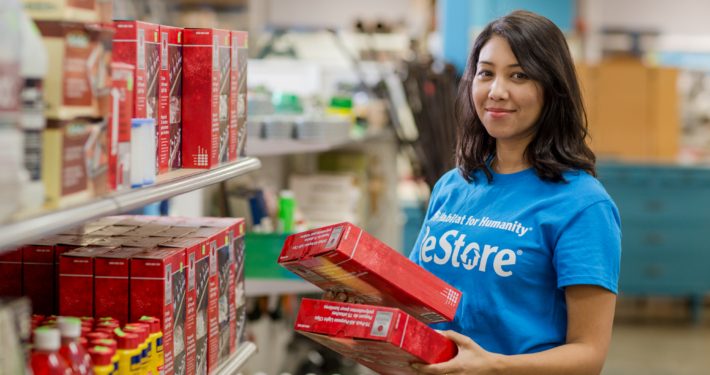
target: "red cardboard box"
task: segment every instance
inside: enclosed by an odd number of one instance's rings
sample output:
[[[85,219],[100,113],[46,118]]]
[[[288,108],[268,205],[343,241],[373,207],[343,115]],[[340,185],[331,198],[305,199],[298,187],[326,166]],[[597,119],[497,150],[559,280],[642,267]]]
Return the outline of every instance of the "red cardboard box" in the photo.
[[[413,374],[417,373],[409,366],[413,363],[433,364],[451,360],[457,353],[457,347],[455,343],[418,320],[398,309],[368,305],[355,304],[309,299],[302,299],[295,325],[296,331],[365,366],[381,374]]]
[[[205,373],[206,369],[206,363],[203,359],[203,372],[196,372],[197,360],[196,356],[197,352],[196,330],[197,298],[196,272],[198,256],[203,253],[207,254],[206,245],[207,241],[203,238],[188,238],[182,237],[165,242],[160,246],[184,249],[187,261],[187,272],[186,303],[185,326],[186,352],[186,374]],[[204,264],[210,261],[205,259]],[[206,298],[206,294],[201,297]]]
[[[130,258],[134,255],[145,251],[145,249],[137,248],[117,248],[100,254],[94,260],[94,302],[95,317],[102,317],[109,316],[118,320],[122,326],[129,322],[130,291],[129,288],[130,266]]]
[[[292,235],[287,238],[278,261],[284,267],[326,291],[344,292],[367,304],[397,307],[425,323],[449,321],[454,318],[462,293],[409,260],[360,228],[349,223],[341,223]]]
[[[130,152],[131,130],[131,119],[133,115],[134,86],[135,66],[131,64],[112,62],[111,67],[112,82],[111,101],[111,113],[109,119],[109,185],[112,190],[118,190],[130,187]]]
[[[6,297],[11,296],[22,296],[22,251],[20,247],[19,249],[10,250],[0,254],[0,296]]]
[[[246,301],[244,273],[245,245],[245,226],[243,220],[238,223],[235,231],[233,245],[234,271],[233,282],[229,292],[234,294],[229,298],[232,305],[230,312],[231,346],[230,352],[234,352],[245,341],[246,317]]]
[[[164,375],[186,374],[185,331],[185,289],[186,285],[185,270],[185,249],[160,248],[145,251],[134,255],[131,260],[130,294],[131,298],[130,317],[131,321],[138,321],[140,317],[146,315],[160,318],[162,323],[164,352]]]
[[[159,128],[161,132],[167,132],[168,136],[159,138],[169,143],[159,145],[161,158],[159,164],[161,172],[171,169],[177,169],[181,167],[182,163],[181,147],[182,141],[181,103],[182,97],[182,55],[183,29],[160,25],[161,45],[160,86],[159,94],[160,112]],[[167,160],[162,160],[163,156],[167,156]]]
[[[237,160],[238,156],[244,156],[247,133],[246,129],[247,111],[247,72],[248,50],[248,33],[244,31],[231,31],[232,43],[231,81],[230,106],[230,149],[229,160]]]
[[[161,169],[158,163],[161,159],[167,162],[167,150],[162,150],[157,146],[168,144],[168,134],[160,131],[159,120],[159,76],[160,54],[159,25],[138,21],[113,21],[116,32],[114,38],[114,61],[135,65],[135,73],[134,108],[132,118],[152,118],[156,120],[156,162],[157,172]],[[165,153],[162,157],[159,152]]]
[[[185,29],[185,40],[183,44],[183,101],[186,105],[182,108],[183,138],[182,148],[184,168],[211,168],[228,159],[228,143],[229,125],[228,127],[230,64],[230,31],[215,29]]]
[[[94,259],[96,256],[111,250],[110,248],[92,247],[83,247],[72,250],[61,255],[59,261],[59,266],[58,311],[60,315],[81,317],[84,316],[94,316]]]
[[[32,303],[33,313],[43,315],[51,315],[55,313],[55,297],[56,289],[54,243],[50,240],[40,240],[32,244],[22,247],[22,251],[23,263],[22,267],[23,283],[23,294],[30,298]]]

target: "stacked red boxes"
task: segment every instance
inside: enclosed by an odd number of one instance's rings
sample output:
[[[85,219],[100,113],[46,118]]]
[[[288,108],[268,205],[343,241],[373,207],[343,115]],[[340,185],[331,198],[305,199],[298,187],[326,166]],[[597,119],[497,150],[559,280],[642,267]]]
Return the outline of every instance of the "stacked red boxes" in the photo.
[[[182,109],[183,133],[190,136],[182,138],[183,168],[211,168],[228,159],[229,123],[229,97],[231,72],[230,31],[215,29],[185,29],[183,48],[183,101],[186,105]]]
[[[185,271],[185,249],[160,248],[147,251],[133,255],[131,259],[130,296],[131,296],[130,321],[138,321],[143,315],[159,317],[162,323],[164,350],[164,374],[168,375],[179,374],[185,374],[185,310],[185,288],[186,284]]]
[[[186,374],[205,373],[203,372],[196,372],[197,362],[197,349],[196,328],[197,300],[196,265],[198,257],[202,254],[204,249],[206,254],[206,240],[203,238],[176,238],[162,243],[161,246],[182,249],[185,251],[187,267],[187,281],[185,301],[186,306],[185,321],[186,361]],[[207,367],[202,367],[205,371]],[[204,261],[208,263],[209,259]]]
[[[181,104],[182,94],[182,55],[183,29],[160,25],[160,31],[161,49],[159,102],[160,106],[159,114],[160,114],[159,124],[160,132],[168,132],[168,137],[160,137],[164,140],[169,144],[159,146],[161,156],[167,156],[167,160],[159,160],[160,172],[180,168],[182,164],[181,148],[182,140]],[[163,149],[167,149],[169,151],[164,155]]]
[[[112,83],[111,100],[111,112],[108,120],[109,124],[109,187],[113,190],[118,190],[130,187],[130,152],[131,130],[131,119],[133,115],[134,85],[135,65],[115,62],[111,66]]]
[[[156,120],[156,146],[168,144],[167,133],[163,134],[159,130],[159,75],[160,53],[159,25],[138,21],[114,21],[115,32],[114,39],[113,61],[135,65],[135,73],[134,108],[132,118],[151,118]],[[156,148],[156,162],[157,170],[161,169],[157,162],[163,159],[166,163],[168,150]]]
[[[59,315],[80,317],[85,316],[94,316],[94,261],[95,257],[112,249],[109,248],[96,247],[83,247],[72,250],[61,255],[59,262],[59,291],[57,295],[58,301],[58,309]]]
[[[22,296],[22,249],[20,248],[0,253],[0,296]]]
[[[22,282],[24,295],[30,298],[32,303],[33,313],[43,315],[54,315],[55,307],[55,258],[54,254],[55,250],[53,241],[49,239],[47,240],[40,240],[28,245],[22,247],[23,268],[22,273],[23,278]]]
[[[365,366],[381,374],[415,374],[416,372],[410,367],[411,363],[439,363],[452,359],[457,353],[457,347],[455,343],[403,311],[393,308],[307,299],[303,298],[295,325],[296,331]]]
[[[232,46],[231,73],[230,115],[230,151],[229,160],[236,160],[240,156],[244,156],[247,133],[246,131],[247,109],[247,72],[248,50],[248,33],[244,31],[231,31]]]
[[[94,311],[96,317],[104,317],[108,316],[118,320],[122,326],[129,322],[130,304],[129,284],[130,270],[130,258],[136,254],[145,251],[145,249],[139,248],[125,248],[121,247],[97,255],[94,261]]]
[[[361,303],[399,308],[423,322],[430,323],[449,321],[454,318],[462,293],[457,290],[367,233],[360,228],[349,223],[341,223],[292,235],[287,238],[278,261],[283,266],[326,291],[345,292]]]

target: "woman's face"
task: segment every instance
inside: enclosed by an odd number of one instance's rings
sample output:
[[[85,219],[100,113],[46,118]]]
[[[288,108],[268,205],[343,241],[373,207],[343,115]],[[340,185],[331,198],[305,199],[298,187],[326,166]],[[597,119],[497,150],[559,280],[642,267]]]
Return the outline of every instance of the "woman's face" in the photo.
[[[533,125],[539,117],[543,106],[543,91],[539,84],[528,77],[519,64],[506,39],[496,35],[491,38],[481,49],[474,79],[472,85],[472,96],[476,112],[490,136],[494,138],[499,142],[528,144],[534,135]]]

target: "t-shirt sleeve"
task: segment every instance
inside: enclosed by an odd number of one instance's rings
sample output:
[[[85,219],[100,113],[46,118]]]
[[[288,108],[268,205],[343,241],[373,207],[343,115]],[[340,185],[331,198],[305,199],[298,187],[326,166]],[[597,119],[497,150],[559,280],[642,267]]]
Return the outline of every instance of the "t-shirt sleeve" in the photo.
[[[617,208],[611,201],[605,200],[593,204],[587,207],[572,218],[560,233],[554,250],[553,263],[557,273],[557,283],[559,288],[575,285],[596,285],[604,288],[614,293],[618,293],[618,281],[621,251],[621,237],[620,220]]]

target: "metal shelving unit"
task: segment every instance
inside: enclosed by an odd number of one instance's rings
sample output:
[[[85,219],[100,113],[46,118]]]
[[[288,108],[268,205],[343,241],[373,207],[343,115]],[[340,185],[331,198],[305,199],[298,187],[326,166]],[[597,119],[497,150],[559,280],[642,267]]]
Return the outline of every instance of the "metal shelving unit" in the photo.
[[[392,134],[388,131],[384,131],[379,134],[369,134],[344,138],[328,140],[309,140],[287,139],[263,139],[255,137],[248,137],[246,148],[248,155],[257,157],[285,155],[307,153],[318,153],[337,149],[370,141],[392,137]]]
[[[40,213],[26,217],[20,217],[9,223],[0,226],[0,253],[15,246],[59,231],[98,217],[126,212],[149,204],[233,178],[258,169],[262,165],[258,159],[248,157],[233,163],[225,165],[209,170],[186,169],[178,170],[159,176],[157,184],[151,186],[113,193],[75,206]]]
[[[256,345],[251,342],[243,342],[237,350],[237,351],[224,362],[218,366],[215,372],[216,375],[232,375],[237,374],[241,368],[252,355],[256,353],[257,349]]]

